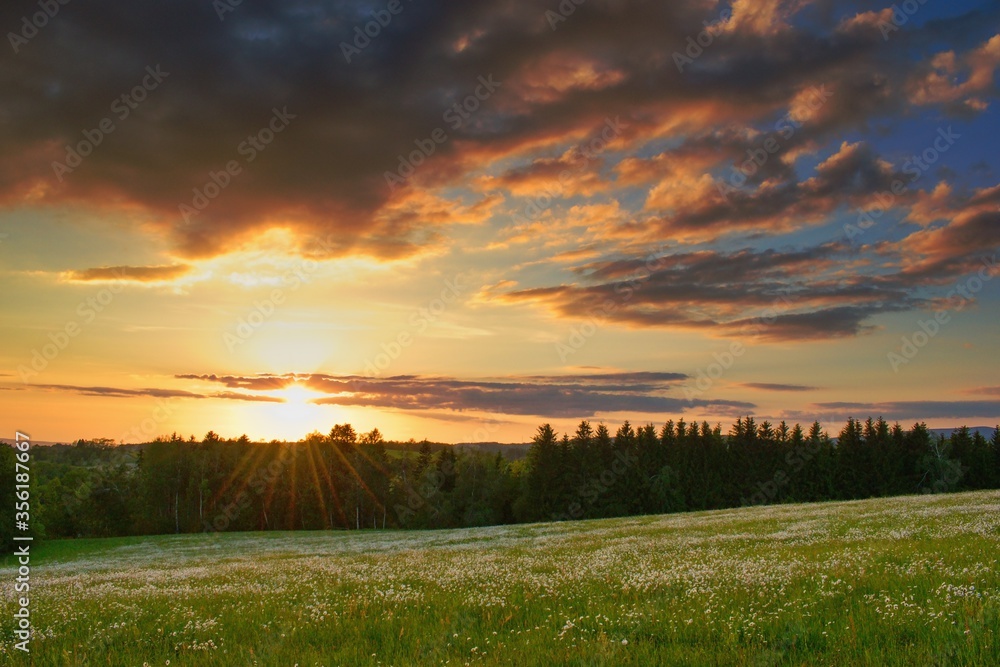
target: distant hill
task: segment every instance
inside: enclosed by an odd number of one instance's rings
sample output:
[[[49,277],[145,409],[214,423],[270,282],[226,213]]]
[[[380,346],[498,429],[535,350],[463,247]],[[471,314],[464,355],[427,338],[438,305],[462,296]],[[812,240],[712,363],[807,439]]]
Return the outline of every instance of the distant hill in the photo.
[[[493,453],[500,452],[508,459],[519,459],[526,456],[532,443],[511,443],[513,444],[494,442],[478,442],[476,443],[455,443],[455,447],[485,451]]]
[[[31,446],[44,446],[65,445],[66,443],[61,442],[43,441],[31,440]],[[0,438],[0,442],[10,445],[14,445],[16,441],[12,438]]]
[[[969,427],[970,434],[977,432],[981,434],[984,438],[991,439],[995,430],[996,426],[978,426],[976,427]],[[955,427],[953,428],[940,428],[928,429],[932,434],[939,435],[949,436],[960,427]]]

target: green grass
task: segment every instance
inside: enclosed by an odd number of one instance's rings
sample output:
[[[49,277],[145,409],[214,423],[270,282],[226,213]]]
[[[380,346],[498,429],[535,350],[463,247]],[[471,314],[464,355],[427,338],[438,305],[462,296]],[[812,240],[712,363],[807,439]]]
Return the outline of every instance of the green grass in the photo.
[[[32,563],[34,641],[31,646],[33,665],[286,665],[674,665],[1000,665],[1000,492],[976,493],[772,507],[584,522],[428,532],[290,533],[203,535],[50,542],[41,546]],[[13,647],[13,570],[8,560],[0,571],[0,663],[29,664]]]

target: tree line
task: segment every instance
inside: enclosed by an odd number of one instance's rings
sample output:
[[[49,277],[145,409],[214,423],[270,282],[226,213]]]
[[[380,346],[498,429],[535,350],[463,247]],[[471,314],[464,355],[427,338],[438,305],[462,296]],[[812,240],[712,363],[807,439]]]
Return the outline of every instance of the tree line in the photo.
[[[525,458],[517,458],[473,446],[386,443],[377,429],[360,435],[348,424],[335,425],[329,434],[313,433],[300,442],[253,443],[246,436],[226,440],[211,431],[200,441],[175,435],[144,444],[115,447],[111,441],[79,441],[75,445],[33,448],[32,521],[37,537],[91,537],[233,531],[335,529],[440,528],[607,517],[714,509],[756,504],[854,499],[905,494],[1000,488],[1000,427],[988,438],[963,426],[946,437],[935,435],[921,422],[906,430],[881,419],[849,420],[834,440],[815,422],[809,429],[740,417],[725,435],[718,425],[669,421],[658,429],[652,423],[635,428],[627,421],[613,433],[604,425],[582,421],[574,433],[558,434],[548,423],[538,428]],[[9,547],[14,501],[2,498],[0,508],[1,541]],[[0,446],[0,477],[13,479],[13,449]]]

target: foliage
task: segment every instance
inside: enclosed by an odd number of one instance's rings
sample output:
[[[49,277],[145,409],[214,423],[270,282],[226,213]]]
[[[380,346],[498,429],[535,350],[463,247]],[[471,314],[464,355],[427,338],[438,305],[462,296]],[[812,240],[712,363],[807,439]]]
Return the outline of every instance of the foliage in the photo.
[[[815,423],[808,429],[739,418],[726,435],[719,426],[669,421],[658,430],[651,424],[635,428],[627,421],[612,436],[606,425],[582,422],[573,434],[558,435],[548,423],[539,427],[525,459],[515,461],[487,449],[444,447],[412,442],[391,457],[378,429],[360,435],[348,424],[336,424],[328,434],[312,433],[299,443],[252,443],[246,436],[230,441],[210,431],[200,442],[174,435],[144,445],[116,448],[107,442],[79,442],[72,446],[34,447],[33,521],[45,526],[48,537],[103,537],[150,534],[268,530],[442,528],[715,509],[747,505],[847,499],[1000,487],[1000,430],[989,440],[962,427],[947,438],[934,438],[923,423],[906,430],[881,420],[848,421],[834,441]],[[0,471],[11,467],[9,447],[0,452]],[[3,503],[0,513],[9,512],[13,503]]]

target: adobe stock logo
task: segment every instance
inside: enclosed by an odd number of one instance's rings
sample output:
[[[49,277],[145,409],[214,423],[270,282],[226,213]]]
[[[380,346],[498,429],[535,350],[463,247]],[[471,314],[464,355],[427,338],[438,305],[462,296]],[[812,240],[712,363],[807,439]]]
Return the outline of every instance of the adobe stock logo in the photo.
[[[118,127],[111,116],[106,116],[100,120],[93,129],[86,129],[81,132],[83,138],[76,143],[65,145],[65,157],[63,162],[53,161],[51,166],[58,181],[62,182],[67,174],[71,173],[102,144],[106,136],[115,131]],[[117,97],[111,103],[109,109],[119,122],[125,122],[131,115],[163,82],[171,73],[161,70],[161,64],[145,67],[145,75],[133,88]]]
[[[444,286],[437,297],[414,311],[409,319],[410,329],[403,329],[394,338],[380,344],[381,351],[366,361],[364,369],[365,378],[376,378],[402,355],[404,350],[412,345],[419,336],[423,335],[427,328],[438,320],[452,304],[458,300],[469,285],[465,280],[466,276],[459,274],[444,282]]]
[[[938,161],[963,136],[953,131],[952,125],[945,128],[940,126],[932,142],[917,154],[911,155],[901,166],[902,174],[908,176],[908,181],[901,178],[895,178],[888,189],[874,194],[874,203],[858,212],[856,223],[845,223],[844,231],[848,240],[852,243],[868,229],[874,226],[876,221],[895,206],[899,197],[935,165]]]
[[[339,45],[346,62],[350,65],[353,57],[358,55],[382,34],[383,30],[389,26],[394,17],[402,13],[405,7],[400,0],[389,0],[384,9],[376,9],[369,12],[372,19],[363,25],[355,25],[353,32],[353,39],[350,43],[342,41]]]
[[[771,133],[757,145],[746,150],[746,158],[739,166],[733,165],[728,179],[713,179],[721,196],[728,202],[731,193],[735,193],[746,184],[748,180],[767,164],[771,157],[783,150],[782,140],[787,141],[793,137],[798,129],[803,128],[803,123],[794,118],[790,111],[775,122]],[[824,106],[834,93],[823,85],[811,87],[803,97],[803,103],[812,113]]]
[[[692,64],[713,44],[717,36],[721,34],[732,17],[732,8],[724,8],[716,21],[702,21],[703,29],[696,35],[688,35],[686,43],[686,47],[683,53],[675,51],[672,56],[679,73],[683,74],[685,66]]]
[[[243,0],[213,0],[212,4],[221,23],[224,22],[227,13],[235,12],[237,7],[242,4]]]
[[[250,339],[278,310],[286,302],[288,290],[293,292],[310,282],[310,276],[319,269],[319,263],[307,257],[282,277],[282,285],[272,290],[268,296],[262,300],[254,300],[251,310],[244,316],[239,318],[233,330],[223,332],[223,341],[230,353],[235,352],[237,348]]]
[[[18,33],[8,32],[7,36],[15,54],[19,53],[20,48],[25,45],[38,34],[40,29],[44,28],[58,13],[62,6],[69,4],[70,0],[39,0],[37,5],[41,10],[31,15],[22,17],[21,29]]]
[[[47,335],[47,342],[31,350],[31,358],[29,364],[20,364],[17,369],[20,379],[24,383],[44,372],[57,357],[71,345],[72,341],[76,338],[106,310],[123,290],[127,279],[123,271],[117,270],[115,281],[79,303],[75,311],[78,318],[66,321],[63,326]]]
[[[578,7],[584,4],[587,0],[561,0],[557,8],[558,11],[550,10],[546,10],[545,17],[552,31],[556,30],[560,23],[567,21],[569,17],[573,15]]]
[[[887,355],[888,363],[894,372],[898,373],[901,366],[909,364],[951,320],[950,310],[961,312],[965,308],[993,277],[999,267],[995,254],[991,257],[982,259],[982,266],[976,274],[957,284],[946,294],[945,299],[950,304],[949,308],[935,312],[933,318],[918,321],[918,328],[908,336],[902,336],[899,350],[892,350]]]
[[[267,124],[245,138],[236,148],[236,152],[244,158],[242,162],[236,159],[228,160],[219,171],[210,170],[207,179],[198,187],[192,188],[193,195],[189,204],[183,201],[178,205],[178,209],[185,223],[190,224],[193,218],[205,210],[243,171],[245,166],[253,162],[290,124],[297,116],[288,112],[287,105],[280,110],[276,107],[272,108],[272,115]]]
[[[892,33],[900,30],[917,12],[929,0],[906,0],[899,4],[893,4],[891,7],[891,21],[881,20],[878,25],[883,41],[888,41]]]
[[[443,127],[437,127],[425,139],[418,138],[414,140],[415,149],[406,154],[398,154],[398,167],[393,171],[384,171],[384,178],[391,191],[395,191],[397,187],[403,186],[419,167],[437,151],[439,145],[445,144],[451,137]],[[454,131],[459,131],[472,116],[503,84],[493,78],[493,73],[485,76],[480,75],[477,80],[478,84],[472,93],[454,103],[443,112],[442,119]]]

